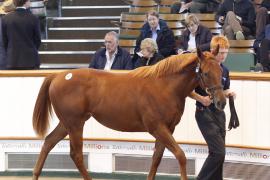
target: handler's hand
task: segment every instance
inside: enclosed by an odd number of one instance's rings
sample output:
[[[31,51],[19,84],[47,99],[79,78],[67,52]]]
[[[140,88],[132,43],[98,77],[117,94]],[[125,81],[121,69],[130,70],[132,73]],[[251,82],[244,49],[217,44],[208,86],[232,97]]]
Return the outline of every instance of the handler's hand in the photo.
[[[212,101],[209,96],[202,96],[200,100],[200,104],[201,103],[205,106],[209,106],[212,102]]]
[[[233,97],[235,100],[236,98],[236,93],[230,89],[224,91],[226,97],[234,96]]]

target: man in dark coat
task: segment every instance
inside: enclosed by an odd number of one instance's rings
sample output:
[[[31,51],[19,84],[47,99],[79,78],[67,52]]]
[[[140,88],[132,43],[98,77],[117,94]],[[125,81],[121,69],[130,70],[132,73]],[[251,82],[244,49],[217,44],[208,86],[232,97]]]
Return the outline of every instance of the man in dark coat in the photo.
[[[3,2],[0,0],[1,5],[0,8],[0,27],[2,26],[2,20],[3,16],[15,10],[15,6],[14,5],[13,0],[7,0]],[[2,70],[6,69],[6,53],[3,43],[2,32],[2,28],[0,28],[0,66],[0,70]]]
[[[158,13],[154,11],[150,11],[147,15],[147,20],[148,22],[144,24],[141,30],[141,32],[138,38],[137,38],[135,50],[134,54],[136,57],[136,53],[140,51],[140,47],[141,41],[145,39],[146,38],[153,38],[156,42],[158,46],[158,50],[160,54],[166,58],[167,57],[175,53],[175,42],[174,35],[171,29],[168,27],[166,22],[160,19],[159,20],[159,15]]]
[[[4,47],[7,53],[7,69],[38,69],[40,65],[38,54],[38,49],[41,43],[39,23],[38,19],[27,9],[30,7],[30,0],[13,0],[16,7],[15,11],[10,13],[3,17],[2,22],[2,27],[3,39]]]
[[[90,63],[89,68],[100,69],[109,70],[113,69],[124,70],[129,70],[133,69],[133,66],[129,52],[119,46],[119,40],[118,35],[116,32],[112,31],[105,35],[105,48],[100,48],[102,49],[97,50],[93,58]]]
[[[255,17],[256,17],[255,13],[255,9],[251,1],[247,0],[224,0],[224,1],[220,6],[216,14],[216,21],[224,25],[223,26],[224,33],[228,38],[229,39],[234,39],[241,40],[245,39],[249,36],[254,34],[255,30]]]

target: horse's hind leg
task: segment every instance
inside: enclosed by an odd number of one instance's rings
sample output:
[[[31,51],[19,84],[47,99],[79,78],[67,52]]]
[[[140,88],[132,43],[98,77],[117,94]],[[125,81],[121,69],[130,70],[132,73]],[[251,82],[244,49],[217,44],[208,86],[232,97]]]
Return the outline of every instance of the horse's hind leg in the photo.
[[[39,156],[36,164],[33,171],[33,180],[38,180],[39,174],[40,176],[41,171],[46,159],[48,154],[55,145],[67,135],[67,132],[64,126],[60,123],[59,123],[55,129],[45,138],[45,141],[42,147],[42,149]]]
[[[157,127],[155,131],[151,132],[151,133],[156,139],[161,141],[175,156],[178,161],[180,166],[181,180],[187,180],[186,165],[186,159],[185,155],[183,151],[178,145],[172,135],[172,134],[166,126],[159,126],[161,127]]]
[[[69,132],[70,142],[70,155],[76,166],[85,180],[92,180],[92,179],[89,175],[84,165],[83,160],[83,155],[82,151],[83,145],[83,131],[84,121],[83,123],[76,125],[76,127],[71,129],[70,134]]]
[[[147,178],[147,180],[154,180],[155,178],[155,174],[156,176],[157,169],[161,161],[165,148],[165,146],[158,140],[156,140],[155,145],[155,149],[152,159],[151,170],[150,168],[149,174]]]

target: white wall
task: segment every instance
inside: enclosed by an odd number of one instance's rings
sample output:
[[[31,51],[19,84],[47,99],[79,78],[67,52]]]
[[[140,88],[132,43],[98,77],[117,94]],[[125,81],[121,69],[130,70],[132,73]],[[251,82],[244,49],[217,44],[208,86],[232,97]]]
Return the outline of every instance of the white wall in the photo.
[[[231,83],[231,89],[235,90],[237,94],[237,98],[235,102],[236,107],[240,121],[240,126],[238,129],[227,132],[227,144],[232,145],[255,146],[269,148],[270,146],[270,133],[269,129],[270,125],[270,81],[260,81],[234,80]],[[44,78],[40,77],[0,77],[1,90],[0,97],[0,119],[1,123],[0,128],[0,137],[35,137],[32,127],[32,114],[35,101],[41,84]],[[187,100],[185,112],[180,123],[177,127],[174,135],[177,141],[184,142],[204,142],[196,123],[194,116],[195,102],[189,98]],[[117,132],[104,127],[91,118],[86,124],[84,131],[84,138],[110,138],[152,140],[152,136],[146,133],[129,133]],[[227,122],[229,121],[230,115],[228,105],[226,108]],[[57,124],[58,120],[56,118],[51,122],[52,128]]]

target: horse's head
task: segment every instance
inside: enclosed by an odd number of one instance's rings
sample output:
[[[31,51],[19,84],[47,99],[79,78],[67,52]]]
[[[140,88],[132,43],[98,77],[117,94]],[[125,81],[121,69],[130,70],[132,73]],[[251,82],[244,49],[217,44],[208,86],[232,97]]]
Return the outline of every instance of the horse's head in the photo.
[[[222,69],[214,57],[218,54],[219,48],[218,46],[214,52],[213,50],[213,54],[209,53],[208,52],[204,53],[199,49],[197,49],[198,63],[197,62],[196,72],[200,85],[209,95],[212,98],[216,108],[220,110],[223,110],[226,104],[226,100],[223,92],[222,79]]]

